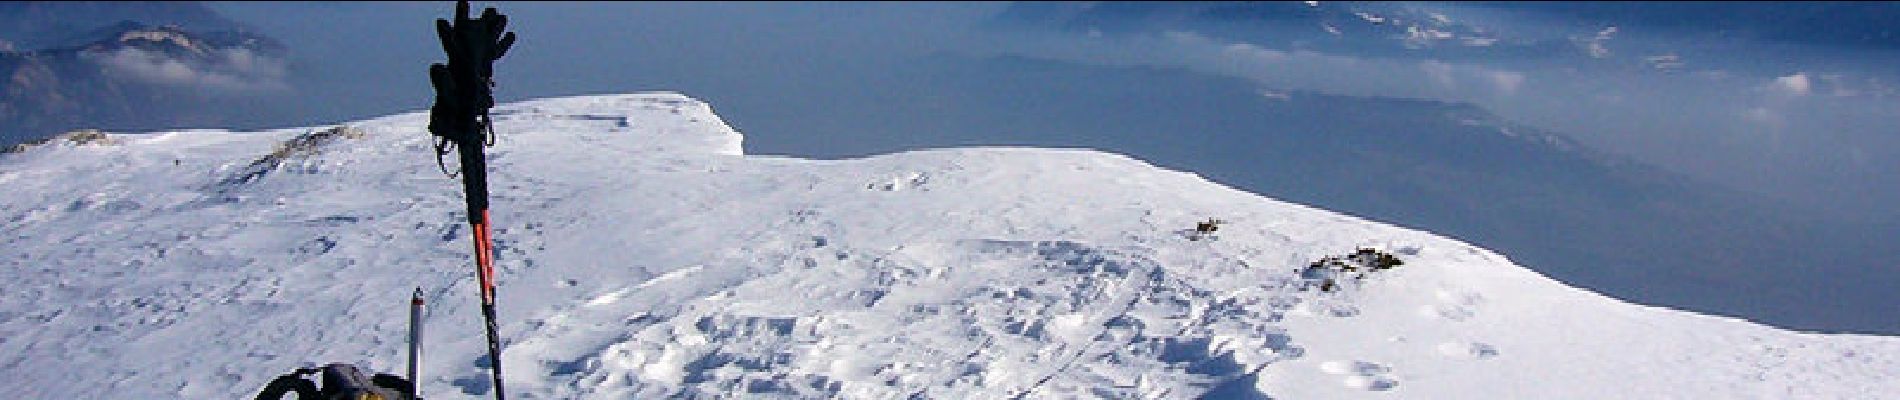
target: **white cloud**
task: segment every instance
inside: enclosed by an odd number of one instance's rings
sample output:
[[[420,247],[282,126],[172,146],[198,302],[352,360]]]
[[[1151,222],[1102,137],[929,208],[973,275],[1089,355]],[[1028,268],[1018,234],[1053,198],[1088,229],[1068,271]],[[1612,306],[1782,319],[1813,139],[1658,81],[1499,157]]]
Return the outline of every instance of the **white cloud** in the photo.
[[[1189,32],[1172,31],[1151,35],[1133,35],[1110,40],[1063,40],[1041,41],[1018,40],[1007,43],[1020,51],[1056,59],[1112,66],[1152,66],[1179,67],[1198,72],[1247,79],[1275,90],[1310,91],[1329,94],[1429,99],[1449,101],[1475,101],[1503,96],[1521,96],[1530,77],[1530,73],[1491,67],[1479,64],[1376,58],[1364,58],[1302,50],[1273,49],[1253,44],[1213,38]]]
[[[1529,78],[1525,73],[1473,64],[1451,63],[1438,60],[1413,61],[1370,59],[1320,53],[1304,50],[1278,50],[1247,43],[1229,42],[1187,32],[1166,32],[1161,35],[1170,50],[1146,63],[1181,66],[1249,79],[1280,88],[1314,90],[1340,94],[1427,98],[1466,101],[1479,97],[1517,94]]]
[[[93,51],[81,53],[82,58],[98,65],[110,74],[156,84],[191,87],[230,92],[244,92],[287,89],[284,79],[289,71],[284,60],[258,54],[247,49],[213,49],[200,59],[182,59],[162,53],[127,47],[109,51]]]
[[[1792,75],[1775,78],[1771,86],[1776,91],[1787,94],[1797,96],[1805,96],[1812,93],[1812,83],[1806,72],[1798,72]]]

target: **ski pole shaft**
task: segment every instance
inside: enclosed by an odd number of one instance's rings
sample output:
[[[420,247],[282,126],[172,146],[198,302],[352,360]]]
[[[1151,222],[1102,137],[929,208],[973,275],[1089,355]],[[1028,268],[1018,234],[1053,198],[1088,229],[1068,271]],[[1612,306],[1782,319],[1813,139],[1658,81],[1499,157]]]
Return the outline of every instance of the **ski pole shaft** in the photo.
[[[477,271],[482,299],[484,305],[492,305],[495,301],[495,278],[493,268],[493,253],[492,234],[489,227],[488,211],[484,209],[479,211],[478,222],[473,225],[473,232],[475,239],[475,253],[478,271]]]
[[[493,380],[496,400],[505,400],[505,391],[503,387],[501,364],[500,359],[501,351],[498,337],[495,314],[495,308],[493,304],[487,304],[482,307],[486,321]]]
[[[412,295],[410,311],[409,354],[408,379],[412,386],[411,391],[415,399],[419,399],[423,397],[420,390],[421,384],[421,368],[423,348],[423,315],[425,304],[421,288],[417,287]]]
[[[473,228],[476,249],[477,271],[482,298],[482,307],[486,328],[494,389],[497,400],[506,400],[502,377],[500,340],[498,334],[496,311],[495,280],[493,266],[493,247],[488,218],[488,211],[484,208],[479,213]]]

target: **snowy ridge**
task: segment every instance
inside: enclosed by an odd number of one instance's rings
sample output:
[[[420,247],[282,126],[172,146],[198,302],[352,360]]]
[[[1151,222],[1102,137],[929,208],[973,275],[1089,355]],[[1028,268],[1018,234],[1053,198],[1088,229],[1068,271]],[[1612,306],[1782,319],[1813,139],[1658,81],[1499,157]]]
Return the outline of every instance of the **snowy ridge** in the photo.
[[[703,103],[676,93],[548,98],[504,105],[494,112],[500,139],[490,153],[504,358],[511,395],[523,398],[735,397],[746,398],[1635,398],[1875,398],[1900,391],[1900,338],[1796,333],[1734,320],[1629,304],[1560,284],[1468,244],[1254,195],[1122,156],[1078,149],[943,148],[836,162],[742,155],[742,138]],[[345,124],[362,133],[319,142],[312,152],[283,152],[281,146],[331,126],[238,134],[205,130],[117,136],[119,145],[48,145],[1,157],[0,234],[0,375],[0,398],[246,398],[274,375],[308,363],[354,362],[379,371],[401,371],[406,295],[418,284],[431,294],[429,357],[422,386],[431,399],[487,396],[483,341],[458,185],[435,170],[423,112]],[[1406,264],[1338,292],[1319,293],[1295,269],[1362,246],[1397,254]],[[1208,217],[1228,220],[1215,240],[1189,241],[1182,233]]]

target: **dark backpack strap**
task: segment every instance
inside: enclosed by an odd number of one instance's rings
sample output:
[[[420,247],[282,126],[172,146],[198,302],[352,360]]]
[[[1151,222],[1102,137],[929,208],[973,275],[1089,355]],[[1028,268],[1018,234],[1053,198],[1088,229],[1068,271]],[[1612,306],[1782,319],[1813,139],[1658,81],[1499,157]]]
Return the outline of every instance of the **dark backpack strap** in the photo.
[[[316,371],[309,369],[300,369],[292,373],[280,376],[273,380],[256,396],[254,400],[281,400],[287,394],[295,392],[298,400],[311,399],[318,399],[319,392],[314,383],[302,377],[303,376]]]

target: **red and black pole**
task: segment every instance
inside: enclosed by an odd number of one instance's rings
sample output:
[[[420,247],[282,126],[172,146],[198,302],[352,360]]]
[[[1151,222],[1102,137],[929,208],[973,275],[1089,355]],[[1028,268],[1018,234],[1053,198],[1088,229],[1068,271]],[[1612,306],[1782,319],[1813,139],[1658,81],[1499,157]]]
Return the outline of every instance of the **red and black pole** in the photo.
[[[436,149],[439,163],[452,143],[459,156],[459,169],[465,191],[467,217],[472,230],[483,315],[485,320],[494,390],[497,399],[505,399],[501,371],[501,355],[496,319],[496,288],[493,261],[494,250],[490,227],[484,146],[492,145],[493,129],[488,112],[494,105],[492,90],[493,62],[505,54],[515,40],[513,32],[505,32],[506,17],[487,7],[479,18],[469,19],[469,4],[458,0],[454,22],[437,19],[438,34],[448,59],[446,64],[431,64],[429,73],[436,95],[428,130],[439,139]]]

